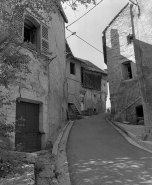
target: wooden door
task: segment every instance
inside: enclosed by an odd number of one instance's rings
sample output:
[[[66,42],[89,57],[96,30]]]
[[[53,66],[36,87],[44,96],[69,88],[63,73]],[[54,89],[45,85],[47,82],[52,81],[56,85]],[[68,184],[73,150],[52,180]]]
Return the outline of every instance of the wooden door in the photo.
[[[40,105],[31,103],[23,102],[17,102],[16,107],[16,129],[15,140],[15,144],[18,148],[20,144],[21,151],[28,152],[33,152],[41,150],[41,136],[39,132],[39,106]]]

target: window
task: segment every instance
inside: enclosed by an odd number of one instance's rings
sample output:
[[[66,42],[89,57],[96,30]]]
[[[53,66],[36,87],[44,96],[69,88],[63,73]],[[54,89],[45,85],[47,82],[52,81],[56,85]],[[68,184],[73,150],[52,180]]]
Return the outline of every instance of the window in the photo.
[[[75,70],[75,63],[70,63],[70,74],[76,75],[75,74],[76,71]]]
[[[40,38],[39,34],[40,30],[40,24],[32,17],[28,15],[26,15],[24,21],[24,42],[29,49],[33,49],[37,51],[38,51],[40,43]]]
[[[40,51],[44,53],[49,52],[49,42],[48,40],[49,36],[48,31],[48,27],[44,24],[39,24],[37,20],[36,20],[32,17],[28,15],[27,14],[24,20],[24,42],[27,43],[28,43],[28,48],[33,49],[37,50],[35,51]]]
[[[36,26],[30,21],[31,20],[25,19],[24,24],[24,42],[31,42],[31,43],[36,45],[37,39],[37,30]]]
[[[41,23],[36,19],[27,12],[29,11],[25,11],[25,17],[24,15],[24,11],[19,6],[15,12],[13,16],[14,26],[18,31],[17,38],[20,42],[22,42],[24,41],[25,46],[26,46],[30,49],[35,49],[36,51],[40,51],[44,53],[45,54],[49,54],[49,27],[45,24]]]
[[[131,62],[130,61],[126,63],[124,63],[122,64],[123,76],[124,80],[132,79],[132,75]]]
[[[133,34],[129,34],[127,37],[127,43],[130,44],[133,42]]]

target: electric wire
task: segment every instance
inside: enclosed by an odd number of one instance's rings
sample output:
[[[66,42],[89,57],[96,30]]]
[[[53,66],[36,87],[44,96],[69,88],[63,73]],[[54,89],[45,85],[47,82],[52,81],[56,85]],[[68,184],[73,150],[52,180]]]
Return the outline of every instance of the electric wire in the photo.
[[[102,2],[104,1],[102,0],[98,3],[88,11],[83,15],[79,18],[67,26],[65,27],[67,28],[72,25],[78,21],[86,15],[95,8]]]
[[[77,35],[75,33],[75,36],[84,42],[89,45],[96,50],[103,54],[104,53],[92,45],[90,44],[86,41]]]
[[[72,37],[70,36],[74,35],[78,38],[93,48],[99,52],[103,54],[103,52],[98,49],[86,41],[80,37],[79,36],[74,32],[71,31],[67,28],[72,25],[78,21],[86,15],[96,7],[102,2],[104,1],[102,0],[99,2],[93,7],[83,15],[79,18],[67,26],[66,25],[66,29],[70,32],[71,32],[72,34],[72,35],[71,35],[66,38],[66,39],[70,37]],[[73,33],[74,33],[75,33],[75,34],[74,34]]]
[[[98,49],[83,39],[77,35],[76,32],[74,32],[73,32],[66,27],[66,29],[78,38],[93,48],[99,52],[103,54],[103,52]],[[76,33],[75,34],[74,34],[72,33]],[[71,36],[72,36],[72,35],[71,34]],[[67,36],[67,38],[68,38],[68,37]]]

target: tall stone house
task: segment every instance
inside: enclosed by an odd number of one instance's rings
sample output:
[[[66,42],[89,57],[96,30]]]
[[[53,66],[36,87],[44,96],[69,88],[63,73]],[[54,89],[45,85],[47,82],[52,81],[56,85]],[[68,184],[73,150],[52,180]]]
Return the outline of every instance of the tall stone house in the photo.
[[[139,120],[138,121],[138,117],[143,117],[142,99],[141,99],[139,82],[138,79],[136,63],[134,48],[133,39],[133,35],[132,22],[130,14],[130,4],[128,3],[116,16],[105,29],[103,32],[103,40],[104,60],[107,65],[108,71],[108,77],[110,94],[111,106],[111,111],[115,119],[119,121],[127,121],[133,124],[137,124]]]
[[[66,70],[68,94],[68,112],[70,117],[77,115],[79,115],[83,112],[87,110],[91,110],[96,113],[101,113],[106,112],[106,107],[107,93],[107,75],[106,71],[102,70],[89,61],[75,57],[74,57],[68,44],[67,45],[67,70]]]
[[[67,103],[66,80],[66,54],[65,31],[65,25],[68,21],[61,7],[56,9],[56,13],[50,12],[52,19],[51,21],[47,22],[40,19],[28,8],[22,13],[18,7],[15,14],[15,19],[22,23],[21,32],[23,45],[20,52],[26,53],[30,57],[29,68],[32,73],[26,74],[26,70],[24,73],[20,74],[18,80],[13,81],[9,89],[11,100],[15,100],[17,102],[9,106],[5,107],[4,111],[7,118],[7,122],[16,122],[16,128],[17,132],[12,134],[12,137],[10,142],[11,146],[15,148],[21,143],[22,145],[22,151],[28,152],[32,152],[44,149],[48,141],[50,141],[52,135],[54,134],[63,126],[67,119]],[[22,79],[24,77],[24,82]]]
[[[134,1],[134,0],[129,3],[120,11],[103,32],[103,42],[104,56],[105,62],[108,67],[108,76],[110,88],[110,92],[112,108],[112,111],[115,119],[123,121],[128,121],[133,124],[137,124],[144,123],[146,127],[151,133],[152,119],[152,98],[151,94],[152,88],[151,82],[152,70],[152,64],[151,66],[152,56],[151,48],[152,42],[152,26],[151,22],[152,14],[151,10],[152,8],[152,2],[149,0],[142,0]],[[144,122],[140,120],[144,117]]]

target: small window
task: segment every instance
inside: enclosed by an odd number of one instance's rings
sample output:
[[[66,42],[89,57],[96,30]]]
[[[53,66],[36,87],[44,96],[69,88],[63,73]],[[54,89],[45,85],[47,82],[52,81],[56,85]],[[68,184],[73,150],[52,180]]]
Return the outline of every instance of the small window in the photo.
[[[75,63],[70,63],[70,73],[74,75],[75,75]]]
[[[132,79],[132,75],[131,62],[128,62],[123,64],[122,63],[122,67],[124,80]]]
[[[133,42],[133,34],[129,34],[127,37],[127,43],[130,44]]]
[[[25,18],[24,25],[24,42],[31,42],[31,43],[36,45],[37,41],[37,34],[36,36],[37,32],[37,28],[36,27],[30,20],[26,19]]]
[[[39,42],[40,44],[40,39],[38,35],[39,31],[39,28],[40,26],[36,20],[32,17],[27,16],[24,20],[24,42],[27,43],[27,47],[30,49],[33,49],[37,51],[39,47],[38,46]]]
[[[49,27],[48,27],[44,24],[43,23],[39,24],[39,22],[34,18],[28,15],[26,15],[26,18],[24,20],[24,41],[26,45],[27,45],[29,49],[33,49],[37,51],[40,51],[44,53],[49,53]]]

